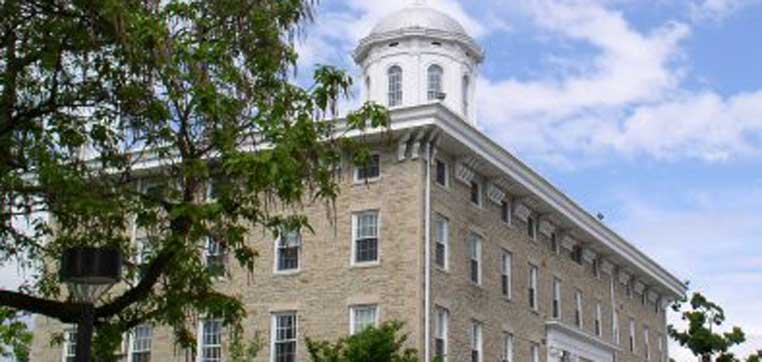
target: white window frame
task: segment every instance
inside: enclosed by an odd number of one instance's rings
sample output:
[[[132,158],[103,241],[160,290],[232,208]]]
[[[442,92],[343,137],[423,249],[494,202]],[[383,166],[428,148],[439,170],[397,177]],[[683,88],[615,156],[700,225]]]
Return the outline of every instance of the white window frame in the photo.
[[[197,345],[197,362],[205,362],[203,353],[206,348],[219,348],[219,353],[220,357],[219,361],[224,361],[223,348],[224,340],[224,328],[223,323],[221,318],[207,318],[199,321],[198,331],[199,331],[197,338],[198,338]],[[209,345],[204,345],[205,323],[207,322],[216,322],[220,324],[219,333],[219,344]]]
[[[281,343],[294,343],[294,351],[295,361],[298,361],[299,351],[299,323],[298,316],[296,311],[282,311],[278,312],[271,313],[270,352],[270,361],[273,362],[277,361],[276,350],[276,344]],[[278,340],[278,321],[279,317],[289,317],[293,318],[294,339]]]
[[[428,66],[426,71],[427,81],[427,101],[438,101],[438,94],[443,92],[445,75],[444,68],[440,65],[435,63]],[[438,70],[438,74],[433,73],[434,70]],[[435,75],[439,75],[438,78],[434,78]]]
[[[221,257],[222,267],[222,271],[221,275],[215,275],[214,278],[219,279],[224,279],[227,275],[228,270],[227,259],[227,251],[223,245],[223,243],[215,240],[213,236],[209,235],[207,238],[206,246],[203,251],[204,255],[204,262],[208,272],[208,269],[210,257],[218,256]],[[211,251],[213,244],[218,244],[216,252]]]
[[[501,358],[502,362],[513,362],[514,358],[514,343],[515,338],[513,333],[507,332],[503,332],[503,343],[502,354]]]
[[[503,249],[501,260],[501,292],[504,297],[508,300],[513,300],[513,281],[512,283],[513,275],[513,255],[510,251]],[[503,290],[503,285],[504,281],[506,285],[505,290]]]
[[[629,350],[632,354],[636,354],[637,350],[636,332],[636,328],[634,319],[630,318],[629,323],[629,341],[628,339],[629,347],[628,345]]]
[[[469,200],[471,204],[480,208],[483,207],[484,201],[484,194],[483,185],[481,181],[474,178],[469,185]],[[473,189],[475,185],[477,188],[477,199],[475,202],[473,199]]]
[[[532,362],[540,362],[540,347],[539,343],[532,342],[531,344],[530,351]]]
[[[351,246],[350,265],[355,266],[361,266],[376,265],[380,264],[382,255],[381,242],[382,244],[381,233],[382,220],[380,211],[376,209],[371,210],[365,210],[352,213],[351,221],[352,235]],[[359,217],[370,214],[374,214],[376,217],[376,260],[362,261],[357,261],[357,249],[358,235]]]
[[[301,232],[294,230],[289,231],[285,231],[280,232],[278,236],[274,242],[274,258],[273,269],[274,273],[279,274],[286,274],[297,273],[301,270],[302,264],[302,252],[303,240]],[[285,247],[281,245],[284,235],[285,234],[293,233],[293,232],[297,233],[298,242],[296,246],[290,246],[297,248],[297,264],[296,268],[288,269],[280,269],[280,265],[279,261],[283,250],[289,248],[288,246]]]
[[[596,302],[595,316],[594,327],[594,332],[596,336],[601,337],[602,335],[602,307],[600,302]]]
[[[440,214],[436,214],[434,225],[434,239],[435,245],[434,264],[439,268],[446,271],[449,270],[449,219]],[[437,249],[439,245],[443,246],[443,262],[441,266],[437,260],[438,251]],[[441,234],[440,233],[440,226],[442,227]]]
[[[353,182],[356,184],[361,184],[374,182],[380,180],[382,176],[382,158],[380,152],[369,152],[369,161],[375,158],[379,159],[378,160],[378,175],[372,177],[360,178],[360,170],[371,166],[372,162],[368,162],[368,164],[364,165],[354,165],[353,172]]]
[[[373,310],[374,315],[374,319],[371,326],[375,327],[379,327],[380,313],[380,307],[376,304],[362,304],[358,305],[353,305],[349,307],[349,330],[350,336],[362,331],[356,330],[356,313],[361,310]],[[369,326],[364,327],[368,328]]]
[[[584,328],[583,300],[583,296],[581,291],[578,288],[575,292],[575,325],[580,329]]]
[[[473,361],[472,355],[474,351],[478,352],[478,357],[476,362],[481,362],[484,360],[483,347],[483,332],[482,323],[476,320],[471,320],[470,337],[470,355],[469,361]]]
[[[529,294],[530,299],[529,300],[530,308],[534,311],[539,311],[539,291],[538,287],[539,281],[539,267],[534,264],[530,263],[529,266]]]
[[[63,340],[62,353],[61,362],[68,362],[68,358],[71,358],[71,361],[76,361],[77,331],[77,326],[68,326],[64,329]],[[74,343],[71,343],[73,338]]]
[[[440,158],[435,158],[434,167],[434,179],[435,183],[443,187],[448,188],[450,187],[450,172],[449,163],[444,160]],[[442,164],[444,168],[444,184],[438,182],[438,170],[439,164]]]
[[[560,240],[558,240],[558,234],[554,232],[552,232],[550,237],[552,250],[555,255],[560,255],[561,251]]]
[[[562,306],[562,281],[558,278],[554,278],[553,283],[553,299],[551,307],[551,314],[552,318],[560,320],[563,314],[562,311],[563,307]]]
[[[530,215],[527,219],[527,234],[529,238],[533,241],[537,241],[538,227],[538,222],[537,218],[533,215]]]
[[[468,280],[473,284],[478,285],[482,285],[482,251],[483,237],[479,234],[473,231],[469,231],[468,238],[469,261],[468,274]],[[476,281],[473,280],[472,269],[472,264],[476,261],[476,277]],[[472,248],[472,242],[474,246]]]
[[[462,95],[462,112],[466,119],[469,117],[470,107],[470,95],[471,79],[468,74],[464,74],[461,80]]]
[[[644,352],[646,361],[649,361],[651,358],[650,344],[649,333],[649,329],[648,327],[644,327],[643,331],[644,345]]]
[[[501,216],[501,220],[505,224],[509,226],[512,226],[512,213],[513,215],[512,207],[512,203],[510,199],[506,197],[502,201],[500,207]]]
[[[395,64],[391,66],[387,69],[386,75],[387,85],[387,106],[390,108],[403,106],[404,102],[404,71],[401,66]],[[393,89],[392,75],[393,77],[392,71],[399,69],[399,73],[398,88],[396,85]]]
[[[151,360],[152,351],[153,331],[153,326],[149,324],[141,324],[132,329],[128,335],[128,346],[127,351],[128,361],[132,362],[135,361],[134,353],[143,353],[147,352],[149,356],[149,360]],[[140,328],[148,328],[147,348],[138,349],[136,345],[139,339],[137,335],[137,330]],[[145,342],[145,337],[141,339]]]
[[[141,280],[141,266],[145,261],[145,257],[150,251],[150,240],[148,236],[145,235],[140,237],[135,237],[133,242],[137,250],[137,254],[136,254],[134,259],[135,263],[137,269],[134,275],[133,283],[139,283]]]
[[[442,358],[442,362],[446,362],[448,358],[448,353],[449,343],[448,339],[449,317],[449,310],[443,307],[437,306],[435,316],[435,332],[434,330],[435,343],[434,354],[436,358],[436,340],[441,338],[443,347],[442,350],[443,353]]]

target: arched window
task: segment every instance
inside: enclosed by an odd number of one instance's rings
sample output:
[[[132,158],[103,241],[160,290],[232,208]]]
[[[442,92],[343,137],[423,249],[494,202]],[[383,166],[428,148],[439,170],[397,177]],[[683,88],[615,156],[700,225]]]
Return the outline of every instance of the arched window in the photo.
[[[428,101],[438,100],[443,94],[442,86],[443,70],[441,66],[435,64],[430,66],[427,71],[428,77]]]
[[[398,106],[402,104],[403,91],[402,90],[402,68],[398,66],[394,66],[388,69],[388,106],[393,107]]]
[[[468,75],[464,75],[462,81],[462,101],[463,115],[467,117],[468,117],[469,113],[469,97],[470,79]]]

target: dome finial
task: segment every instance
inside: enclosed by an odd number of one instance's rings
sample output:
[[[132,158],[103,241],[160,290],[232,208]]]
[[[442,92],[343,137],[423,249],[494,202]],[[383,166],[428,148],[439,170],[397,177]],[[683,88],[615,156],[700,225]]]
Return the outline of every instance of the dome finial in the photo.
[[[413,2],[413,6],[420,7],[426,6],[426,0],[414,0]]]

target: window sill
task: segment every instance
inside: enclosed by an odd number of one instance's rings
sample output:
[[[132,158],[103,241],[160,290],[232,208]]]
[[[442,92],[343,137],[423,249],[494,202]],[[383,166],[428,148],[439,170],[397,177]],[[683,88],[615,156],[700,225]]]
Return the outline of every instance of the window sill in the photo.
[[[352,269],[364,269],[380,267],[381,265],[380,261],[377,261],[373,262],[352,263],[349,268]]]
[[[361,179],[353,178],[353,181],[352,186],[361,186],[374,184],[380,182],[382,178],[383,177],[379,176],[377,177],[366,179]]]
[[[294,270],[285,270],[279,271],[277,270],[273,272],[273,275],[276,276],[291,276],[296,275],[301,273],[301,269],[296,269]]]
[[[503,295],[502,298],[506,303],[514,304],[513,303],[513,298],[508,296]]]
[[[540,311],[537,309],[532,308],[530,307],[529,309],[531,314],[536,315],[534,316],[540,317],[541,315]]]
[[[435,266],[435,270],[437,270],[441,272],[446,274],[450,274],[450,270],[447,268],[439,266]]]

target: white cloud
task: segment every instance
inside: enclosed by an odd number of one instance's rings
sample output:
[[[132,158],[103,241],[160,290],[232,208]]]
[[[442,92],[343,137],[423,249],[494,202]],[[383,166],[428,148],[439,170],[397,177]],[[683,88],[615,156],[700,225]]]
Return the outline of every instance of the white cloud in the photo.
[[[714,19],[722,19],[728,16],[746,6],[762,3],[762,1],[758,0],[705,0],[701,2],[691,4],[691,16],[696,21],[702,21]]]
[[[759,207],[762,203],[762,188],[745,189],[717,190],[711,193],[685,191],[671,195],[669,201],[659,197],[650,201],[643,193],[633,194],[619,194],[617,197],[623,206],[623,216],[612,222],[613,226],[629,239],[636,241],[641,248],[679,276],[691,280],[691,290],[701,292],[724,308],[728,318],[723,328],[729,329],[738,324],[748,335],[749,341],[735,351],[743,358],[762,346],[762,317],[759,313],[759,306],[751,301],[762,300],[762,289],[752,287],[762,284],[762,245],[758,244],[757,235],[762,234],[762,226],[757,215]],[[673,345],[670,352],[677,361],[690,361],[694,359],[688,351]],[[680,325],[679,315],[672,313],[669,322]],[[680,200],[681,207],[675,207],[676,200]]]
[[[526,0],[521,8],[540,30],[565,41],[581,42],[597,49],[597,54],[591,58],[578,57],[554,62],[564,64],[576,62],[583,71],[567,72],[563,68],[546,70],[551,76],[529,80],[497,80],[483,79],[480,83],[480,125],[501,141],[524,153],[557,165],[565,165],[570,154],[583,153],[590,157],[605,155],[613,151],[625,155],[644,155],[662,159],[695,158],[712,161],[762,154],[762,142],[758,135],[762,128],[762,91],[723,96],[711,90],[691,91],[683,88],[682,83],[686,70],[680,65],[683,55],[680,43],[690,35],[690,27],[683,23],[669,22],[649,32],[641,32],[630,25],[622,13],[607,8],[600,2]]]

